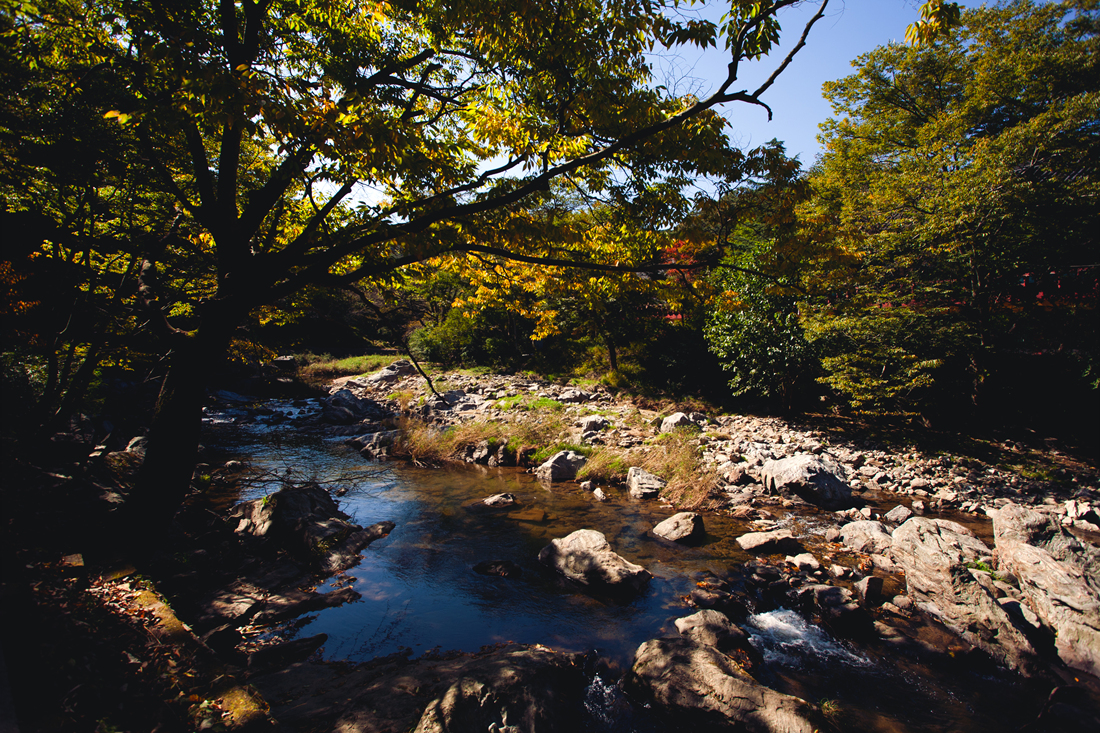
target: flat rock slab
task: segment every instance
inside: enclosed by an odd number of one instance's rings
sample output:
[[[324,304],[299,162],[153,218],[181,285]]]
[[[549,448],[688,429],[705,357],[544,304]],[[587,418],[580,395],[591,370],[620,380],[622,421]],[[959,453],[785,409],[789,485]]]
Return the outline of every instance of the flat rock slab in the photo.
[[[715,647],[701,644],[685,639],[655,639],[643,643],[636,652],[634,663],[624,682],[628,692],[652,701],[671,717],[678,718],[682,716],[713,722],[713,726],[695,726],[695,730],[715,730],[724,725],[752,733],[809,733],[826,729],[819,712],[804,700],[777,692],[758,683]]]
[[[704,522],[702,516],[693,512],[680,512],[664,520],[654,527],[653,532],[658,537],[674,542],[687,542],[701,539],[705,534]]]
[[[613,551],[602,533],[588,529],[580,529],[563,538],[555,539],[540,551],[539,560],[572,581],[599,589],[640,591],[653,576],[642,567],[626,560]]]
[[[789,530],[781,529],[764,532],[753,532],[742,535],[736,539],[737,545],[747,552],[772,554],[781,552],[786,553],[791,552],[796,553],[803,548]]]

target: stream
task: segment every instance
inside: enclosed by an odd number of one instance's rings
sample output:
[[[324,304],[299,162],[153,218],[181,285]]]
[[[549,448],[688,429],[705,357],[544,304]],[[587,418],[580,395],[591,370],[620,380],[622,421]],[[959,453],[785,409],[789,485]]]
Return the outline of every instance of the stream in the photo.
[[[254,478],[236,493],[223,498],[225,505],[274,493],[287,482],[318,481],[333,491],[347,490],[338,500],[343,511],[364,527],[386,519],[397,524],[391,535],[366,547],[360,564],[317,588],[322,592],[350,581],[363,598],[356,602],[318,612],[296,622],[292,635],[328,634],[324,659],[360,662],[395,653],[420,654],[454,650],[471,652],[500,643],[542,644],[561,651],[599,654],[602,667],[588,693],[593,719],[619,719],[613,730],[659,731],[643,712],[625,728],[621,708],[627,704],[613,682],[630,667],[635,649],[649,638],[676,635],[673,620],[696,612],[681,599],[710,574],[726,579],[751,557],[737,546],[734,538],[756,528],[741,520],[706,514],[706,540],[694,547],[679,546],[654,538],[648,530],[675,511],[670,507],[630,500],[622,490],[606,489],[610,500],[599,502],[573,482],[544,487],[522,469],[473,466],[426,470],[405,463],[368,463],[341,438],[297,431],[287,420],[317,410],[316,402],[265,402],[274,415],[255,418],[246,409],[207,410],[204,444],[215,453],[249,462]],[[751,614],[743,625],[765,661],[754,673],[763,684],[810,701],[839,705],[841,729],[887,732],[1015,730],[1037,714],[1050,687],[1028,683],[1009,673],[932,669],[873,645],[857,646],[835,639],[794,611],[780,608]],[[585,595],[540,565],[537,552],[552,540],[584,527],[601,531],[616,552],[654,574],[647,590],[629,603],[608,602]],[[829,526],[813,508],[778,517],[779,524],[809,537],[806,547]],[[511,560],[523,570],[518,578],[479,575],[471,568],[481,561]],[[517,505],[507,510],[471,511],[464,505],[504,491],[516,495]]]

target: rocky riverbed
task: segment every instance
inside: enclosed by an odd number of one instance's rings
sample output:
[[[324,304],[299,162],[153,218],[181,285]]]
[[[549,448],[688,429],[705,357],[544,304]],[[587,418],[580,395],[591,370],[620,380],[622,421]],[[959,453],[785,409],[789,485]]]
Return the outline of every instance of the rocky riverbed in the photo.
[[[718,515],[742,522],[736,541],[747,560],[723,573],[701,578],[684,601],[676,632],[642,644],[618,689],[651,706],[662,728],[720,722],[755,731],[843,728],[824,706],[771,688],[759,676],[760,653],[745,631],[752,613],[792,608],[838,637],[884,654],[952,668],[989,665],[1040,681],[1052,698],[1026,713],[1031,730],[1087,730],[1100,726],[1095,707],[1100,697],[1100,586],[1096,475],[1087,469],[1052,482],[1026,478],[1009,470],[948,453],[924,454],[915,448],[897,451],[775,418],[647,409],[600,388],[585,390],[517,376],[445,374],[431,390],[410,364],[399,362],[373,375],[339,381],[322,403],[280,413],[228,392],[216,395],[221,415],[340,436],[370,460],[389,458],[410,418],[442,429],[479,420],[507,425],[538,418],[538,412],[507,408],[540,400],[561,419],[561,442],[620,450],[626,461],[643,457],[662,433],[688,429],[699,444],[700,472],[708,476],[705,509],[688,506],[651,529],[662,542],[691,544]],[[282,725],[361,730],[553,730],[592,725],[593,659],[528,645],[414,659],[388,658],[350,668],[303,659],[325,641],[317,637],[257,646],[252,638],[267,625],[359,597],[350,586],[319,593],[308,583],[358,563],[361,549],[394,529],[389,521],[364,528],[352,523],[322,487],[299,486],[237,506],[227,522],[207,532],[250,549],[232,565],[216,550],[164,585],[193,600],[181,612],[208,645],[240,664]],[[538,558],[582,593],[617,599],[646,592],[649,571],[620,557],[597,525],[551,541]],[[635,466],[620,483],[580,483],[596,502],[662,502],[662,479]],[[586,456],[566,450],[528,469],[548,485],[574,479]],[[467,447],[455,459],[494,466],[515,465],[526,457],[487,441]],[[229,464],[204,469],[224,477],[248,467]],[[506,494],[485,498],[486,512],[512,501]],[[516,568],[488,563],[484,572],[506,576]],[[104,459],[125,466],[127,456],[111,453]]]
[[[1085,472],[1053,484],[947,453],[926,456],[914,448],[898,452],[772,418],[644,409],[601,388],[586,390],[521,377],[446,375],[431,387],[404,361],[371,375],[337,382],[318,413],[268,417],[340,434],[370,459],[386,459],[400,436],[401,420],[413,419],[442,428],[477,421],[507,424],[537,418],[529,411],[506,409],[526,400],[559,403],[563,442],[617,449],[627,458],[643,455],[662,432],[690,429],[700,445],[700,471],[716,477],[706,506],[750,523],[736,543],[756,558],[729,575],[700,582],[686,602],[700,610],[677,621],[681,636],[644,643],[622,685],[634,696],[674,715],[735,723],[749,730],[811,730],[830,723],[816,706],[765,687],[751,676],[757,653],[741,627],[752,607],[793,607],[840,637],[884,646],[901,655],[978,657],[1022,674],[1097,692],[1096,676],[1100,669],[1100,559],[1095,475]],[[445,730],[469,724],[492,730],[548,730],[576,724],[555,711],[576,710],[582,692],[580,659],[537,648],[505,648],[449,664],[446,675],[436,660],[392,661],[393,669],[357,672],[371,690],[380,685],[399,698],[396,677],[422,692],[409,695],[400,721],[419,719],[416,730]],[[237,532],[260,538],[282,522],[284,538],[327,552],[320,565],[330,571],[346,566],[366,542],[393,527],[354,527],[319,495],[304,503],[293,493],[236,508]],[[553,541],[539,559],[588,592],[643,592],[648,571],[618,556],[595,527]],[[313,692],[330,667],[300,664],[256,678],[258,688],[298,702],[275,711],[289,721],[302,713],[359,717],[367,729],[398,729],[397,720],[369,712],[377,696],[358,694],[339,703]],[[617,496],[630,501],[660,500],[662,479],[633,467],[623,485],[582,484],[596,502]],[[1038,730],[1100,723],[1087,702],[1059,705],[1039,711]],[[586,457],[564,451],[529,469],[547,483],[573,480]],[[672,516],[653,531],[670,542],[691,541],[709,513],[690,511]],[[456,459],[491,465],[512,465],[525,459],[487,441],[467,448]],[[515,693],[523,675],[554,677],[547,698]],[[929,641],[929,627],[956,635],[945,647]],[[814,519],[804,524],[778,521],[801,511]],[[486,498],[486,506],[512,501],[505,495]],[[449,683],[422,684],[426,676]],[[295,509],[280,516],[279,505]]]

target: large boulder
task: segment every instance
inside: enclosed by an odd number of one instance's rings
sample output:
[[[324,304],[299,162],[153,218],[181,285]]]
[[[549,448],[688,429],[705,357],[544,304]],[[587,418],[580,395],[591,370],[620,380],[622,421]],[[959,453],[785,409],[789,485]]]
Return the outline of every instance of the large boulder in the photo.
[[[233,509],[230,516],[237,520],[236,532],[272,541],[296,555],[314,562],[327,572],[338,572],[358,563],[360,551],[372,542],[389,534],[394,528],[394,523],[386,521],[364,528],[349,521],[349,517],[341,511],[328,492],[316,485],[306,485],[281,490],[264,498],[243,502]]]
[[[1100,581],[1095,572],[1095,556],[1091,550],[1049,518],[1027,508],[1009,504],[994,514],[997,566],[999,571],[1014,576],[1027,604],[1041,622],[1055,633],[1055,647],[1059,656],[1068,666],[1100,676],[1100,597],[1096,591]],[[1046,547],[1052,548],[1066,559],[1059,560]]]
[[[323,403],[322,420],[331,424],[342,425],[348,425],[368,419],[379,418],[386,413],[373,401],[360,398],[348,389],[340,389],[328,397]]]
[[[656,536],[674,542],[691,541],[700,539],[705,535],[705,530],[702,516],[693,512],[680,512],[664,520],[654,527],[653,532]]]
[[[613,551],[602,533],[588,529],[580,529],[563,538],[555,539],[541,550],[538,557],[541,562],[573,581],[597,590],[628,591],[640,591],[652,576],[645,568],[628,561]]]
[[[705,609],[689,616],[676,619],[674,624],[681,636],[697,643],[712,646],[725,651],[744,643],[748,638],[748,634],[733,623],[725,614],[713,609]]]
[[[661,420],[660,433],[669,433],[679,429],[688,429],[699,430],[699,425],[686,414],[682,412],[677,412]]]
[[[555,454],[536,469],[535,473],[538,479],[543,482],[566,481],[576,478],[577,473],[587,460],[583,454],[568,450],[564,450]]]
[[[905,571],[908,595],[919,608],[937,618],[971,644],[984,650],[1000,663],[1027,674],[1034,672],[1036,652],[1019,623],[998,603],[993,591],[978,580],[966,564],[990,559],[990,549],[963,526],[947,520],[913,517],[893,532],[892,558]]]
[[[761,477],[766,490],[772,493],[787,496],[797,496],[815,505],[831,508],[851,506],[852,502],[850,487],[843,477],[843,469],[830,459],[815,455],[798,455],[776,460],[771,460],[764,463],[761,470]]]
[[[1066,530],[1054,517],[1010,502],[992,514],[995,542],[998,548],[1010,541],[1020,542],[1038,547],[1047,551],[1057,560],[1073,567],[1075,573],[1084,578],[1095,595],[1100,596],[1100,548],[1084,542]]]
[[[457,731],[494,731],[516,733],[573,732],[579,727],[586,682],[582,669],[571,657],[545,648],[507,650],[465,665],[441,694],[428,704],[413,733],[451,733]]]
[[[870,554],[878,554],[886,552],[893,543],[892,536],[881,522],[870,520],[862,520],[845,524],[840,530],[841,541],[848,547],[859,552]]]
[[[627,485],[630,497],[637,499],[646,499],[657,498],[666,484],[664,480],[638,467],[630,467],[627,474]]]
[[[649,700],[682,723],[692,724],[703,730],[729,726],[751,733],[811,733],[825,727],[818,711],[804,700],[777,692],[759,684],[716,647],[684,639],[655,639],[643,643],[636,652],[633,666],[623,682],[627,691]]]

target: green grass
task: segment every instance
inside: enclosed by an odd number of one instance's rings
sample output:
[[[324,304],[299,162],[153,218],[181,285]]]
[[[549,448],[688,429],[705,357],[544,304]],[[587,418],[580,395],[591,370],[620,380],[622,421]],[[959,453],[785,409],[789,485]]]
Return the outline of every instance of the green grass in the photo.
[[[560,402],[549,398],[541,397],[534,397],[530,395],[514,395],[500,400],[495,404],[497,408],[503,410],[544,411],[560,412],[564,409],[564,405]]]
[[[339,377],[360,375],[375,371],[382,368],[404,357],[396,355],[370,355],[356,356],[336,359],[329,355],[304,354],[296,357],[299,364],[298,374],[301,379],[308,383],[326,382]]]

